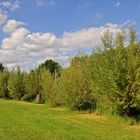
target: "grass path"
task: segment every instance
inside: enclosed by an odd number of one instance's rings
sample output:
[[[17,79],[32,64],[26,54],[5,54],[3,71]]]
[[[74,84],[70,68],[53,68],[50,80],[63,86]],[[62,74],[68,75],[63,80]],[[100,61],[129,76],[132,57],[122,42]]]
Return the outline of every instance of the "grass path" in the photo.
[[[118,121],[112,118],[108,118],[103,116],[97,116],[93,114],[81,114],[74,112],[71,111],[67,109],[63,109],[59,108],[55,109],[51,108],[47,108],[46,105],[39,105],[28,103],[21,102],[9,101],[0,100],[0,140],[140,140],[140,126],[129,126],[123,122],[122,121]]]

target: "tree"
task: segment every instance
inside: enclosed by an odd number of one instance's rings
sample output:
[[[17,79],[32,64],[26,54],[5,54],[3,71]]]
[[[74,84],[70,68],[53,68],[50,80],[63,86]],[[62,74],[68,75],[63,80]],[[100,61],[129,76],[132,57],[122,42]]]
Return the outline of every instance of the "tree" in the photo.
[[[52,89],[54,80],[49,71],[43,70],[42,71],[41,76],[42,80],[41,85],[42,85],[43,93],[46,99],[47,104],[49,102],[51,101],[49,101],[51,96],[52,96]]]
[[[139,49],[140,45],[136,43],[135,44],[133,40],[133,43],[131,43],[126,47],[119,46],[115,49],[111,48],[111,49],[107,51],[103,51],[102,53],[92,54],[91,59],[92,59],[91,64],[90,71],[91,69],[91,76],[94,82],[94,91],[96,92],[96,96],[98,100],[98,106],[104,110],[105,110],[105,106],[107,108],[115,108],[116,112],[123,115],[129,116],[131,115],[134,108],[138,108],[140,104],[140,79],[140,63],[139,58],[140,60],[140,54]],[[130,38],[133,37],[130,34]],[[131,38],[130,43],[132,39]]]
[[[50,59],[51,60],[47,60],[43,63],[39,65],[39,69],[44,69],[44,68],[50,72],[53,77],[58,76],[60,76],[62,69],[62,68],[59,63],[56,62]]]
[[[10,76],[8,82],[8,87],[9,93],[11,98],[18,100],[22,99],[21,98],[25,93],[25,88],[24,77],[24,73],[22,72],[21,71],[19,67],[18,66],[17,70],[13,70],[10,74]]]
[[[5,69],[2,63],[0,63],[0,72],[1,72]]]
[[[122,30],[122,32],[118,32],[116,35],[114,47],[125,47],[125,43],[124,45],[125,42],[124,42],[126,38],[126,34],[125,30]]]
[[[129,31],[130,37],[130,46],[131,46],[135,45],[136,37],[136,33],[135,28],[131,27]]]
[[[59,87],[60,83],[60,78],[56,78],[54,79],[51,75],[49,71],[44,70],[43,72],[42,70],[42,82],[43,92],[46,98],[46,102],[52,107],[56,107],[60,105],[61,105],[61,88]]]
[[[83,58],[77,57],[74,59],[73,59],[71,64],[69,68],[64,70],[61,77],[62,78],[62,82],[64,87],[63,88],[63,94],[67,105],[71,107],[72,109],[77,110],[87,110],[89,109],[91,111],[95,109],[96,102],[93,94],[92,87],[92,82],[88,76],[85,70],[81,68],[83,68],[84,67],[83,62],[85,62]]]
[[[0,97],[3,98],[9,98],[8,84],[9,74],[10,73],[6,70],[4,70],[4,71],[0,73]]]
[[[41,103],[41,99],[43,94],[42,92],[43,88],[42,90],[42,84],[41,86],[42,82],[41,75],[41,70],[37,69],[39,70],[31,70],[30,72],[26,77],[26,83],[25,81],[26,85],[26,89],[27,93],[28,94],[32,97],[35,98],[36,103]]]
[[[102,37],[101,35],[101,39],[105,50],[109,49],[113,47],[113,34],[111,32],[110,33],[108,29],[103,35]]]

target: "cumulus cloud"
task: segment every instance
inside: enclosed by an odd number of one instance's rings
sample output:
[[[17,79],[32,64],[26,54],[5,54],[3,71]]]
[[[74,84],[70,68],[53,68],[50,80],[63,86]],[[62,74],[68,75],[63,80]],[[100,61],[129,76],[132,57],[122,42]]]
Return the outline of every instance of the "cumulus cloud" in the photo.
[[[68,32],[64,33],[64,34],[61,39],[62,46],[64,46],[66,48],[72,48],[70,47],[76,48],[74,47],[83,48],[92,48],[96,47],[96,46],[100,41],[100,39],[104,32],[108,29],[111,31],[109,32],[117,33],[115,32],[120,32],[121,30],[119,25],[115,24],[114,24],[109,23],[104,26],[96,27],[92,27],[80,30],[81,31],[72,32]]]
[[[2,44],[2,48],[5,49],[17,49],[21,44],[22,46],[22,44],[25,40],[25,36],[30,32],[25,28],[22,28],[18,29],[9,36],[11,37],[8,37],[4,39],[3,38]]]
[[[17,21],[12,19],[13,20],[8,20],[7,22],[3,27],[3,31],[7,33],[10,33],[14,31],[24,25],[24,23],[22,22]]]
[[[31,33],[30,31],[23,27],[18,28],[2,41],[2,46],[0,50],[0,61],[4,62],[7,66],[7,67],[11,68],[14,66],[19,65],[24,69],[28,69],[36,66],[41,62],[45,60],[50,58],[55,60],[59,62],[63,65],[66,65],[69,59],[77,53],[86,48],[87,49],[94,49],[99,42],[100,42],[100,37],[108,28],[111,32],[116,33],[120,31],[121,31],[121,27],[116,24],[109,23],[104,26],[87,28],[78,31],[72,32],[65,32],[61,37],[57,37],[54,33],[43,33],[35,32]]]

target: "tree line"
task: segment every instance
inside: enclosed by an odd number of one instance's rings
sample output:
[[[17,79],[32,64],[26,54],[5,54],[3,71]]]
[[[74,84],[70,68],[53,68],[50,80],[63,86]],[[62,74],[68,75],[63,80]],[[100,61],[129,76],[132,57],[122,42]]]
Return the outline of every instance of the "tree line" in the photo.
[[[9,71],[0,64],[0,98],[12,99],[32,102],[41,103],[46,103],[53,107],[62,106],[66,106],[74,110],[81,110],[98,111],[102,113],[109,112],[113,114],[117,114],[125,116],[130,116],[135,115],[140,113],[140,43],[137,39],[135,30],[131,29],[129,32],[129,35],[124,31],[117,33],[114,38],[114,35],[107,30],[101,38],[103,44],[99,46],[89,55],[78,55],[71,59],[70,66],[66,68],[62,68],[58,63],[52,60],[47,60],[36,68],[27,72],[22,71],[19,67],[11,71]]]

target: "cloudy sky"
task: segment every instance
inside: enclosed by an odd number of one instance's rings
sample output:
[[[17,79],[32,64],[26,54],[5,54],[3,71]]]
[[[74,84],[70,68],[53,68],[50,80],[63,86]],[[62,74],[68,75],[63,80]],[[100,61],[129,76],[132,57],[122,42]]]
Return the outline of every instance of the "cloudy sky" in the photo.
[[[89,53],[93,49],[99,44],[101,35],[108,29],[112,32],[115,33],[120,31],[122,27],[127,28],[133,25],[137,28],[139,33],[140,21],[140,0],[0,0],[0,31],[1,29],[0,39],[1,43],[0,48],[0,61],[6,66],[11,69],[19,64],[22,68],[22,69],[27,70],[36,66],[45,60],[50,58],[55,60],[59,62],[63,66],[67,65],[71,57],[81,52]]]

